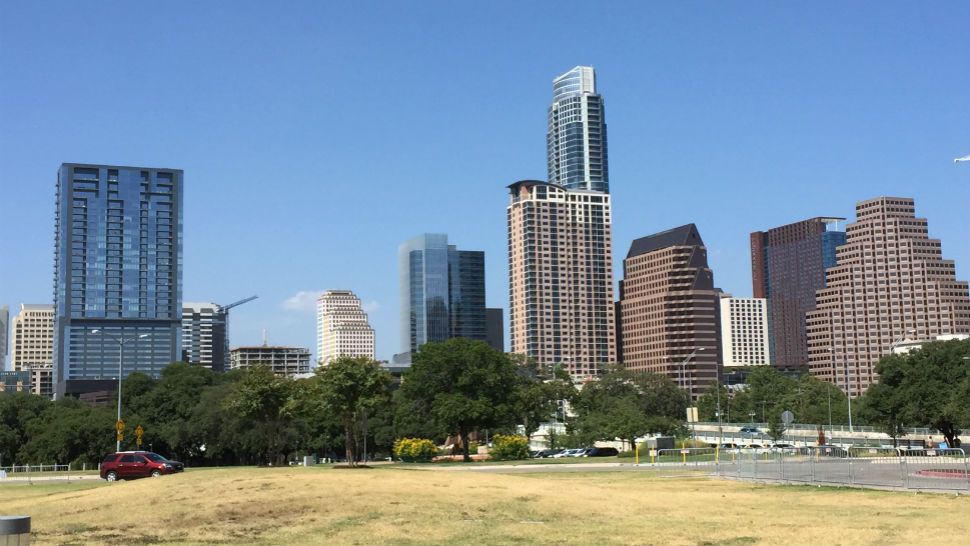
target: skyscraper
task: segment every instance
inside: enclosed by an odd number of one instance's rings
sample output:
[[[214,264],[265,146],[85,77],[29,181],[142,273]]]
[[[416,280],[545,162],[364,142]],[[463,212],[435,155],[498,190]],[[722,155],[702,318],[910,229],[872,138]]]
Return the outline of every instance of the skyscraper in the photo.
[[[182,170],[172,169],[97,165],[64,163],[59,169],[57,187],[54,293],[55,318],[54,349],[54,375],[56,395],[60,396],[115,388],[106,380],[118,378],[119,359],[123,365],[122,376],[138,370],[156,376],[162,368],[180,357],[182,254]]]
[[[320,365],[328,365],[332,359],[342,356],[375,358],[375,337],[373,328],[368,324],[368,316],[363,310],[359,299],[351,290],[327,290],[317,299],[317,359]]]
[[[706,249],[695,225],[688,225],[634,240],[623,263],[624,277],[620,285],[620,300],[622,327],[622,351],[627,369],[664,374],[697,397],[718,378],[720,361],[719,291],[714,287],[713,273],[708,265]]]
[[[525,179],[508,186],[510,201],[507,207],[509,263],[509,320],[511,351],[532,357],[541,365],[562,365],[576,381],[598,374],[603,365],[616,360],[615,318],[613,310],[613,282],[611,200],[609,195],[607,146],[603,99],[597,92],[593,67],[578,66],[553,80],[553,97],[548,112],[547,149],[548,182]]]
[[[806,313],[815,308],[815,292],[826,286],[825,270],[836,264],[836,248],[845,243],[845,232],[838,230],[838,223],[845,218],[817,217],[751,234],[751,245],[753,292],[755,298],[767,298],[768,302],[772,363],[781,369],[805,369],[808,362],[806,335]]]
[[[13,317],[12,330],[11,371],[28,372],[30,379],[30,388],[33,393],[50,397],[53,393],[52,376],[54,324],[54,310],[51,304],[22,304],[19,313]]]
[[[820,378],[837,384],[854,397],[863,393],[877,378],[874,368],[880,358],[891,353],[894,346],[906,339],[924,340],[943,335],[970,334],[970,293],[967,282],[956,280],[954,261],[943,259],[940,240],[928,238],[927,219],[916,217],[914,200],[910,198],[879,197],[856,204],[856,221],[846,227],[846,243],[837,249],[837,265],[826,269],[827,286],[817,291],[817,308],[806,315],[810,372]]]
[[[615,325],[613,311],[613,291],[610,196],[604,193],[581,190],[567,190],[560,186],[538,181],[520,181],[510,186],[510,203],[507,210],[509,231],[510,309],[511,352],[532,356],[540,365],[561,365],[577,380],[598,374],[602,366],[616,360]]]
[[[187,302],[183,304],[181,336],[181,361],[211,369],[218,372],[222,372],[228,370],[229,358],[227,347],[227,316],[218,304],[205,302]]]
[[[5,370],[6,362],[8,351],[9,316],[9,306],[5,305],[0,307],[0,371]]]
[[[609,192],[606,124],[603,99],[596,91],[596,78],[594,68],[586,66],[577,66],[553,80],[553,99],[548,111],[547,150],[548,158],[548,181],[568,189],[579,189]]]
[[[400,333],[401,353],[394,358],[398,362],[408,362],[410,354],[429,341],[443,341],[450,338],[461,337],[485,341],[486,335],[484,253],[480,251],[461,251],[449,244],[446,234],[425,234],[407,241],[399,247],[399,261],[401,310]]]
[[[763,298],[735,298],[723,293],[720,300],[721,345],[724,367],[755,366],[767,365],[771,363],[771,356],[769,338],[769,324],[767,306],[767,300]]]

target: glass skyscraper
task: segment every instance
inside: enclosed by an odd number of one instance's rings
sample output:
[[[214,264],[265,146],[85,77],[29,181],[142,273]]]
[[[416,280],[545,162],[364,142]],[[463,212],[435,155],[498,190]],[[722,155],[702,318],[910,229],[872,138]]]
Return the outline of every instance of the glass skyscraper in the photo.
[[[592,67],[578,66],[553,80],[553,100],[548,112],[547,150],[548,160],[548,182],[560,185],[568,189],[579,189],[609,192],[606,124],[603,99],[596,91],[595,71]]]
[[[464,337],[486,341],[484,253],[480,251],[461,251],[449,244],[446,234],[425,234],[407,241],[399,247],[401,315],[401,354],[395,357],[396,361],[409,361],[408,356],[428,341],[441,341],[454,337]]]
[[[120,356],[123,364],[123,377],[136,370],[156,376],[162,368],[180,357],[182,258],[182,170],[172,169],[76,164],[62,164],[58,174],[55,247],[55,286],[54,379],[56,396],[62,396],[113,388],[103,380],[117,380]]]

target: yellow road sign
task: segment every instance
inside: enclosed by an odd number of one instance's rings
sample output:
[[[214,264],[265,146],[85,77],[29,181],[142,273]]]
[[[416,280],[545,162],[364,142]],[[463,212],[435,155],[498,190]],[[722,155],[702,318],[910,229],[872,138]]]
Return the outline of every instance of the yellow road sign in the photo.
[[[135,430],[135,434],[139,439],[143,436],[144,432],[144,430],[141,425],[138,425]]]
[[[124,434],[120,432],[116,434],[117,441],[123,441],[124,439]]]
[[[116,420],[116,430],[119,434],[123,432],[125,429],[125,425],[124,421],[120,420]]]

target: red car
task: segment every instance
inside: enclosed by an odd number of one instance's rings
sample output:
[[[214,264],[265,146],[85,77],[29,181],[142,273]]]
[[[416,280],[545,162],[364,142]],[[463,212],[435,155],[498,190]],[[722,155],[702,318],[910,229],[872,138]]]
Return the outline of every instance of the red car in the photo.
[[[185,471],[183,463],[169,460],[162,456],[152,452],[144,451],[128,451],[110,454],[105,457],[100,466],[100,477],[108,481],[115,481],[121,479],[132,479],[144,477],[158,477],[162,475]]]

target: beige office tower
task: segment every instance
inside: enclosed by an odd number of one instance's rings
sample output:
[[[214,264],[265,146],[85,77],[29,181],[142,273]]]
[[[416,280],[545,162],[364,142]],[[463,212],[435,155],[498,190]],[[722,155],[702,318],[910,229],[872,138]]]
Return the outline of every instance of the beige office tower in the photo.
[[[320,365],[326,365],[336,357],[342,356],[375,358],[375,336],[373,328],[369,325],[367,315],[363,310],[359,299],[351,290],[327,290],[317,300],[318,339],[317,358]]]
[[[826,270],[826,287],[816,292],[816,310],[807,313],[807,332],[810,370],[815,375],[848,390],[853,397],[858,396],[877,380],[875,367],[880,358],[891,353],[893,346],[907,339],[932,339],[940,335],[970,333],[970,294],[967,282],[956,280],[954,261],[943,259],[940,240],[929,238],[926,219],[916,217],[913,198],[880,197],[858,203],[856,207],[856,221],[846,227],[846,244],[837,248],[837,265]]]
[[[525,180],[510,185],[510,202],[507,208],[508,230],[511,352],[533,357],[542,365],[562,365],[576,381],[596,375],[603,365],[616,361],[616,351],[613,297],[611,210],[609,194],[591,190],[568,190],[562,186],[539,181]]]
[[[634,240],[623,263],[624,277],[620,284],[621,346],[622,359],[627,369],[663,374],[696,397],[703,393],[707,386],[718,379],[720,362],[719,292],[714,286],[713,273],[707,262],[706,249],[695,224],[687,225]]]
[[[20,312],[13,317],[11,332],[11,370],[16,371],[30,371],[31,393],[49,397],[53,395],[52,374],[53,362],[54,306],[49,304],[21,304]]]

